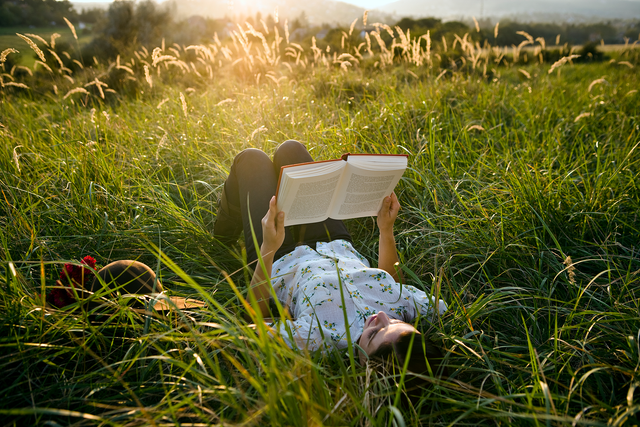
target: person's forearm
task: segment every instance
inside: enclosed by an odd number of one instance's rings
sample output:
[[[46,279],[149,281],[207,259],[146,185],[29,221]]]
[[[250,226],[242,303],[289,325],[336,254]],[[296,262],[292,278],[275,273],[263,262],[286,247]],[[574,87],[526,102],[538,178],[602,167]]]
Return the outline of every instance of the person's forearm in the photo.
[[[264,265],[264,269],[261,264],[257,263],[249,288],[249,293],[253,294],[258,304],[258,307],[263,317],[265,316],[269,316],[269,300],[271,295],[270,290],[271,286],[270,279],[274,259],[275,251],[265,251],[261,247],[261,254]],[[265,277],[265,270],[268,276],[269,277]]]
[[[380,231],[379,242],[379,248],[378,267],[391,275],[397,283],[400,281],[399,271],[396,270],[396,265],[399,261],[396,246],[395,237],[393,231]]]

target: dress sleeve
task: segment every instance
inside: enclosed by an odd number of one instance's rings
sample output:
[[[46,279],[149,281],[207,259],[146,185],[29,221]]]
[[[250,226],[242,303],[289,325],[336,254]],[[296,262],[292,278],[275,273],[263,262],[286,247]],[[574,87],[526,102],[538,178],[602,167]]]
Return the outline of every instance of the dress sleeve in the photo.
[[[307,349],[310,351],[314,351],[320,348],[323,341],[321,335],[317,326],[312,325],[312,318],[308,316],[304,316],[295,320],[283,319],[277,321],[271,325],[274,333],[282,337],[287,344],[292,348]]]
[[[413,317],[417,317],[418,313],[424,316],[430,316],[434,315],[436,311],[440,314],[443,314],[447,309],[446,303],[441,299],[439,300],[412,286],[405,285],[404,288],[405,288],[404,292],[408,292],[408,297],[404,298],[409,304],[408,313]]]

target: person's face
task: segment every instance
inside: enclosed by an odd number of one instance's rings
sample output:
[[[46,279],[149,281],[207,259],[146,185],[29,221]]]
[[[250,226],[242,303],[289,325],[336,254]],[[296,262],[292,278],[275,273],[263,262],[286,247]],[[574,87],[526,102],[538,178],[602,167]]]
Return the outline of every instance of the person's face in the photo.
[[[373,354],[381,345],[394,342],[399,338],[402,333],[407,332],[418,332],[414,326],[405,322],[395,319],[391,319],[382,311],[372,315],[366,319],[364,329],[359,341],[359,346],[365,351],[367,355]],[[366,362],[366,356],[360,351],[359,358],[361,363]]]

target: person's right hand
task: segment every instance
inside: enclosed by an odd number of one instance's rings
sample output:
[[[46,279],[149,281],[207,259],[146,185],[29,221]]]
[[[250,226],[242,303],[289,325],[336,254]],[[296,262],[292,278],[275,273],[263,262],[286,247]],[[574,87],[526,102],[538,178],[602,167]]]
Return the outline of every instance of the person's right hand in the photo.
[[[381,233],[393,233],[393,227],[399,211],[400,207],[397,197],[394,192],[389,196],[384,198],[382,205],[378,213],[377,218],[377,222],[379,229]]]
[[[261,253],[264,255],[270,253],[274,254],[280,248],[284,241],[285,236],[284,223],[284,212],[277,212],[276,198],[274,195],[269,202],[269,209],[265,216],[263,217],[262,222],[263,240],[261,248]]]

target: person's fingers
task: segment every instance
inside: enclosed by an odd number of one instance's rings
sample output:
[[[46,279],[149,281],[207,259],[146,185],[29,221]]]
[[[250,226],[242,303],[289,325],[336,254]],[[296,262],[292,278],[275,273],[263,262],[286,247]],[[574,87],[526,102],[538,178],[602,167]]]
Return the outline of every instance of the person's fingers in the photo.
[[[278,236],[279,235],[284,234],[284,212],[278,212],[277,217],[276,226]]]
[[[383,199],[383,203],[381,207],[381,210],[386,213],[389,211],[391,204],[391,198],[388,196]]]
[[[270,226],[275,225],[275,196],[273,196],[270,201],[269,204],[269,208],[263,219],[263,224],[266,226]]]

